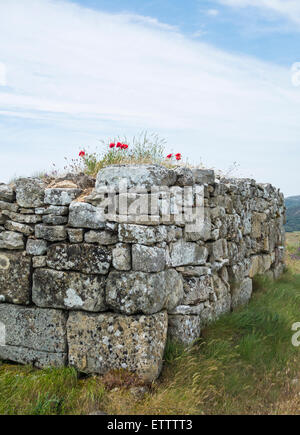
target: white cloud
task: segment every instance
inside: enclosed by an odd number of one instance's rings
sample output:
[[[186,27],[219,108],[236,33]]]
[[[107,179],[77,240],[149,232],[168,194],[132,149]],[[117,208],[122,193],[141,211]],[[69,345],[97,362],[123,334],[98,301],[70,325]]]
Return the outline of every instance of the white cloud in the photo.
[[[206,11],[207,15],[212,16],[214,17],[219,15],[219,10],[215,9],[209,9]]]
[[[5,86],[7,85],[6,74],[6,68],[5,64],[4,64],[0,62],[0,86]]]
[[[48,0],[9,1],[0,3],[0,59],[10,69],[9,89],[0,89],[0,147],[6,151],[0,160],[0,179],[7,179],[15,172],[28,173],[44,168],[46,162],[54,160],[61,163],[64,155],[74,155],[77,146],[87,143],[96,144],[98,139],[117,134],[133,134],[144,128],[157,131],[168,138],[171,148],[181,151],[193,161],[199,161],[200,157],[211,166],[226,168],[234,161],[238,161],[245,175],[251,173],[263,181],[270,181],[288,190],[290,172],[300,174],[296,166],[295,152],[299,155],[300,127],[298,118],[300,99],[300,90],[291,86],[290,70],[243,56],[233,56],[206,44],[185,38],[178,30],[148,17],[97,12],[65,2]],[[286,165],[281,165],[284,157]]]
[[[254,7],[277,14],[294,22],[300,24],[300,0],[217,0],[221,3],[228,6],[237,7]]]

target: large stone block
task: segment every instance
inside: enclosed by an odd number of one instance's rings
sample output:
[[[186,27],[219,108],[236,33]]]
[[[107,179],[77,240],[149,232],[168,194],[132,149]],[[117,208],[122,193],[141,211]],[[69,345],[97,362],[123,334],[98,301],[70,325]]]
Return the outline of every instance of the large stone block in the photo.
[[[233,285],[232,290],[232,308],[234,309],[240,306],[247,304],[251,298],[252,292],[252,279],[248,278],[246,278],[238,285]]]
[[[26,236],[33,234],[34,230],[31,226],[16,222],[10,221],[6,221],[4,227],[9,231],[15,231],[25,235]]]
[[[105,229],[105,218],[102,209],[95,207],[90,204],[79,202],[74,202],[70,204],[69,213],[69,226],[76,228],[101,229]]]
[[[198,184],[213,184],[215,181],[215,175],[213,170],[194,168],[196,169],[192,169],[193,174],[195,183]]]
[[[105,311],[105,297],[104,293],[105,287],[105,282],[104,277],[96,276],[88,276],[74,272],[64,272],[45,269],[38,269],[33,275],[32,299],[35,304],[40,307],[51,308],[59,308],[69,310],[82,310],[94,312]]]
[[[209,300],[214,291],[212,276],[210,275],[205,275],[207,276],[184,278],[183,282],[184,292],[184,296],[182,302],[183,305],[197,305],[202,302]]]
[[[99,274],[104,275],[108,273],[111,262],[111,253],[108,249],[94,245],[84,244],[74,244],[70,245],[66,244],[56,244],[58,245],[53,245],[48,249],[47,256],[47,263],[48,267],[58,270],[68,270],[79,271],[88,274]]]
[[[201,336],[201,323],[199,315],[169,315],[169,319],[168,336],[170,340],[181,343],[185,345],[189,345],[193,343],[197,339]]]
[[[126,243],[132,243],[144,245],[153,245],[151,244],[162,242],[168,240],[168,234],[167,227],[163,226],[153,227],[139,225],[129,224],[119,224],[119,241]]]
[[[64,206],[68,205],[82,193],[82,189],[72,188],[52,188],[50,189],[46,189],[45,192],[45,198],[44,200],[45,204],[48,204],[56,206]]]
[[[66,228],[63,226],[48,226],[43,224],[39,224],[35,226],[35,237],[39,239],[43,239],[50,242],[56,242],[65,240],[67,237]]]
[[[30,258],[25,256],[25,253],[21,252],[15,253],[9,253],[0,251],[0,296],[6,302],[17,304],[22,304],[26,305],[30,303],[30,294],[31,290],[30,285],[30,274],[31,262]]]
[[[54,310],[48,310],[37,308],[28,308],[6,304],[0,305],[0,321],[5,327],[5,345],[0,347],[0,359],[6,359],[20,363],[34,364],[38,367],[55,366],[61,366],[65,364],[67,355],[66,326],[66,316],[62,311]]]
[[[140,245],[132,245],[132,267],[134,271],[151,272],[160,272],[164,270],[166,265],[166,251],[164,248],[152,247]]]
[[[15,195],[13,189],[9,186],[5,184],[1,183],[0,186],[0,200],[3,201],[9,202],[13,202],[14,200]]]
[[[166,312],[148,316],[126,316],[108,313],[102,314],[90,314],[78,312],[71,312],[67,325],[69,353],[69,363],[81,372],[103,374],[114,369],[125,369],[136,374],[146,382],[153,382],[160,374],[167,333],[167,316]]]
[[[108,186],[111,188],[115,188],[117,192],[119,190],[120,180],[125,179],[127,183],[128,188],[133,188],[144,190],[144,189],[149,190],[155,186],[172,186],[176,181],[176,176],[175,171],[166,168],[162,166],[154,165],[114,165],[100,170],[97,176],[95,189],[95,193],[103,191],[103,186]]]
[[[13,232],[11,231],[4,231],[0,233],[0,249],[15,250],[23,250],[24,248],[24,238],[22,234]]]
[[[156,273],[130,272],[120,272],[114,271],[109,274],[106,287],[106,302],[113,310],[130,315],[143,313],[146,314],[152,314],[160,311],[164,309],[172,310],[179,304],[183,296],[183,290],[182,277],[174,270],[168,270],[168,271]]]
[[[43,240],[28,239],[26,246],[26,250],[27,254],[35,256],[40,256],[44,255],[47,251],[47,242]]]
[[[173,267],[183,266],[190,265],[201,265],[205,264],[208,256],[208,249],[204,246],[199,246],[198,244],[191,242],[186,242],[183,240],[178,241],[178,242],[171,244],[170,254],[171,258],[171,263]]]
[[[100,245],[112,245],[117,243],[118,241],[118,235],[110,231],[97,231],[91,230],[85,234],[85,242],[90,243],[96,243]]]
[[[116,270],[129,271],[131,268],[131,252],[130,245],[122,244],[118,244],[112,251],[113,262],[113,266]]]
[[[16,181],[16,198],[18,205],[25,208],[38,207],[43,205],[44,201],[44,192],[45,186],[42,180],[35,178],[21,178]]]

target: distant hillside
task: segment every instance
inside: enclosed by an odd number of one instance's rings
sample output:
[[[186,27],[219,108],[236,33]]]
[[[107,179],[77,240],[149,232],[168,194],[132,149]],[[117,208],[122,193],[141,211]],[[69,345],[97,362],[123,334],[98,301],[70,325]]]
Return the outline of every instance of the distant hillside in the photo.
[[[300,231],[300,196],[292,196],[294,197],[289,197],[285,199],[285,201],[287,209],[287,222],[285,227],[287,232]]]

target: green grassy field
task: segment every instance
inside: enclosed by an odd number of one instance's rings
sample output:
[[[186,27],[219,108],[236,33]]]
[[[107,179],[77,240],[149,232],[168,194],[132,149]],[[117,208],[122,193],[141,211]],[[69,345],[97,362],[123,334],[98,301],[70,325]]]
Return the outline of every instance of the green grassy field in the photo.
[[[288,272],[276,283],[263,279],[257,279],[255,283],[255,291],[252,299],[248,306],[222,318],[204,331],[203,338],[188,352],[170,342],[167,346],[163,373],[142,400],[133,395],[131,390],[134,380],[123,373],[113,373],[105,377],[92,377],[80,378],[74,369],[62,369],[38,370],[28,367],[4,364],[0,365],[0,414],[86,414],[101,410],[110,414],[298,414],[300,409],[300,347],[294,347],[291,342],[293,333],[291,329],[293,323],[300,322],[300,258],[294,255],[300,245],[300,233],[289,233],[286,238],[289,252],[287,256]]]

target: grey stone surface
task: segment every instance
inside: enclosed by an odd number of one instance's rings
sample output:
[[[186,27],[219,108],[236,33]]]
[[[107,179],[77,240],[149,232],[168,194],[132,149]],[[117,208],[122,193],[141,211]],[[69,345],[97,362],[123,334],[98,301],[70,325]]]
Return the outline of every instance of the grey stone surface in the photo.
[[[31,289],[30,282],[30,274],[31,262],[30,258],[26,257],[24,252],[19,252],[9,253],[4,251],[0,251],[0,296],[6,302],[17,304],[22,304],[26,305],[30,303],[30,293]]]
[[[181,343],[185,345],[191,345],[194,341],[200,337],[201,331],[201,324],[200,317],[196,315],[169,315],[169,319],[168,336],[170,340]]]
[[[251,297],[252,293],[252,279],[248,278],[245,278],[238,286],[237,284],[232,287],[232,307],[235,308],[244,305],[248,303]]]
[[[126,243],[133,243],[145,245],[149,245],[160,242],[166,241],[168,237],[167,227],[164,226],[154,227],[130,224],[119,224],[119,241]]]
[[[76,228],[99,229],[105,229],[105,218],[102,209],[98,208],[86,203],[78,202],[74,202],[70,205],[69,212],[69,226]]]
[[[81,310],[95,312],[105,311],[105,297],[104,293],[105,287],[105,281],[103,277],[99,276],[89,276],[78,273],[57,271],[49,269],[39,269],[34,272],[33,277],[32,297],[33,301],[37,306],[45,308],[58,308],[68,310]]]
[[[65,240],[67,236],[66,229],[64,226],[48,226],[43,224],[39,224],[35,226],[35,237],[39,239],[43,239],[50,242],[56,242]]]
[[[7,359],[21,363],[34,363],[37,367],[42,367],[50,365],[60,366],[64,364],[66,360],[67,345],[66,336],[66,316],[62,311],[54,310],[45,310],[37,308],[27,308],[3,303],[0,307],[0,322],[5,325],[5,346],[0,346],[0,359]]]
[[[35,256],[40,256],[44,255],[47,251],[47,242],[43,240],[28,239],[26,246],[26,250],[27,254]]]
[[[104,275],[108,273],[111,263],[111,253],[108,249],[94,245],[84,244],[74,244],[70,245],[66,244],[56,244],[58,245],[53,245],[48,249],[47,256],[47,264],[49,268],[60,270],[68,270],[79,271],[88,274],[99,274]]]
[[[167,336],[167,313],[160,313],[149,316],[126,316],[108,313],[102,314],[89,314],[71,311],[67,326],[68,334],[69,358],[70,364],[82,372],[102,374],[114,369],[124,369],[136,373],[144,382],[152,382],[159,376],[162,366],[162,362]]]
[[[173,311],[182,301],[184,294],[183,283],[182,276],[177,272],[173,269],[170,269],[164,272],[165,276],[165,280],[166,296],[167,296],[165,306],[168,312]]]
[[[91,230],[85,234],[85,242],[90,243],[96,243],[100,245],[113,245],[117,243],[118,241],[118,235],[112,232],[108,231],[97,231]]]
[[[42,217],[43,223],[44,223],[48,225],[63,225],[67,223],[68,221],[68,217],[66,216],[58,216],[49,214]]]
[[[68,205],[82,193],[82,189],[70,188],[48,188],[50,189],[45,189],[45,197],[44,201],[46,205],[47,204],[58,206],[64,206]]]
[[[0,200],[3,201],[9,202],[13,202],[15,197],[15,194],[13,190],[9,185],[3,184],[1,182],[0,187]]]
[[[22,234],[10,231],[4,231],[0,233],[0,249],[17,250],[23,250],[24,248],[24,239]]]
[[[161,311],[165,306],[167,297],[165,283],[165,276],[163,272],[151,274],[140,272],[122,272],[112,271],[108,277],[106,287],[106,301],[109,307],[118,312],[124,313],[128,315],[144,313],[145,314],[152,314]]]
[[[203,276],[199,277],[184,278],[184,296],[182,302],[183,305],[197,305],[202,302],[209,300],[214,291],[212,276],[210,275]]]
[[[37,208],[35,210],[35,214],[40,215],[49,215],[60,216],[64,216],[68,215],[69,211],[69,210],[68,206],[59,206],[51,205],[49,206]]]
[[[131,249],[129,245],[123,244],[117,244],[115,248],[112,251],[112,258],[113,266],[116,270],[125,271],[129,271],[131,268]]]
[[[119,184],[121,179],[126,179],[128,188],[134,187],[148,190],[155,186],[170,186],[174,184],[176,180],[176,175],[174,171],[158,165],[115,165],[113,166],[107,167],[99,171],[96,182],[95,192],[101,192],[104,185],[108,186],[111,188],[119,189]]]
[[[194,168],[196,169],[192,169],[193,174],[194,178],[196,184],[213,184],[215,181],[215,175],[213,170]]]
[[[19,208],[18,204],[14,203],[11,203],[3,201],[0,200],[0,210],[2,211],[6,211],[17,212]]]
[[[6,230],[18,232],[23,234],[26,236],[33,234],[34,230],[31,226],[24,224],[23,224],[16,222],[10,221],[6,221],[4,225]]]
[[[164,270],[166,266],[166,252],[164,248],[152,247],[140,245],[132,245],[132,268],[134,271],[149,272],[160,272]]]
[[[43,205],[44,201],[44,192],[45,186],[42,180],[37,178],[21,178],[16,181],[16,199],[19,206],[26,208],[38,207]]]
[[[84,232],[82,229],[73,229],[67,228],[67,232],[69,240],[72,243],[79,243],[83,242]]]
[[[36,215],[32,215],[16,213],[11,211],[5,211],[4,209],[3,213],[13,221],[20,223],[29,224],[35,224],[41,222],[42,219],[41,216]]]
[[[198,244],[191,242],[186,242],[183,240],[178,241],[178,242],[171,244],[170,253],[171,259],[171,263],[173,267],[183,266],[190,265],[201,265],[205,264],[208,256],[208,249],[204,246],[199,246]]]
[[[182,187],[188,186],[192,186],[194,181],[193,173],[191,169],[184,167],[177,167],[175,170],[176,175],[177,177],[176,184]]]
[[[46,257],[44,256],[35,256],[32,258],[32,262],[33,268],[43,268],[47,266],[46,259]]]

